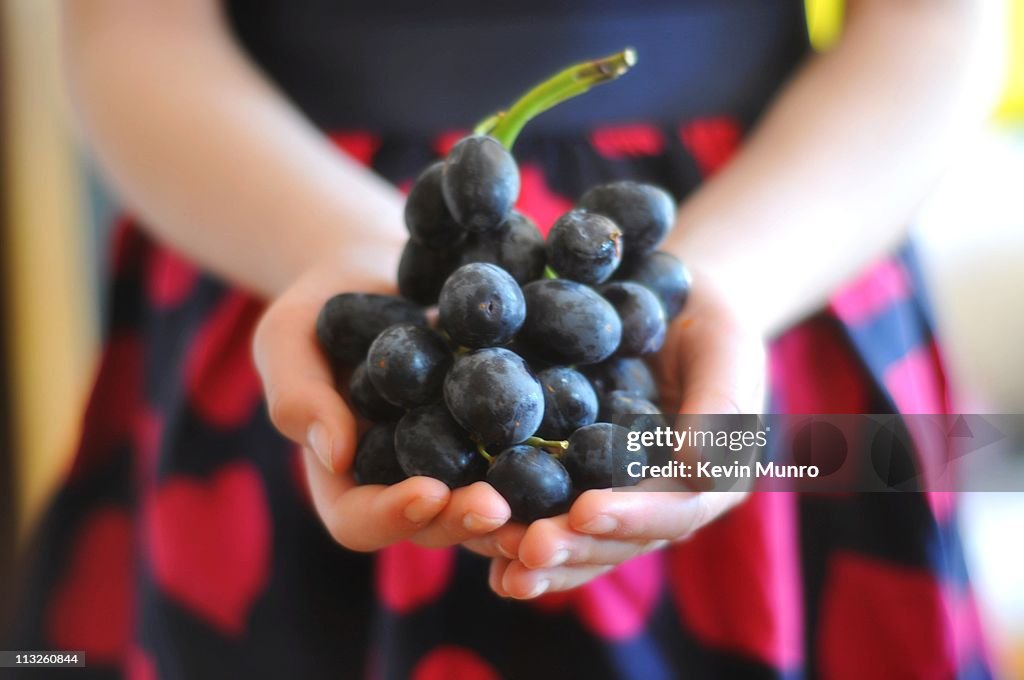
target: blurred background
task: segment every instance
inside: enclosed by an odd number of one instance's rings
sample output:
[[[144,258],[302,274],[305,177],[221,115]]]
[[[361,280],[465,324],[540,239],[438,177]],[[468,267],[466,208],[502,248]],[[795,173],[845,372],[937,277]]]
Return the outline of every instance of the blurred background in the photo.
[[[9,600],[11,562],[65,468],[76,441],[80,416],[90,384],[100,335],[102,273],[113,206],[77,137],[61,80],[59,57],[58,3],[41,0],[3,0],[0,11],[0,149],[3,161],[0,188],[0,419],[0,605]],[[1010,44],[1006,92],[987,129],[922,207],[917,227],[962,412],[1024,413],[1024,163],[1024,0],[987,0],[1007,3]],[[1024,675],[1024,493],[964,493],[963,522],[968,555],[998,659],[1009,678]],[[811,38],[817,49],[827,49],[842,31],[842,0],[806,0]]]

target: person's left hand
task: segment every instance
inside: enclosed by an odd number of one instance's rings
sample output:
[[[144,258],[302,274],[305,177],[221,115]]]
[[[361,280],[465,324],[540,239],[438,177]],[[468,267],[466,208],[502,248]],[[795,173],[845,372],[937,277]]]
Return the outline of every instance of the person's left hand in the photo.
[[[585,491],[566,514],[536,521],[528,526],[509,524],[492,533],[464,543],[472,550],[492,558],[489,585],[499,596],[526,599],[583,585],[633,557],[686,538],[743,500],[744,492],[716,492],[674,491],[623,493],[607,489]],[[653,365],[667,413],[713,414],[761,412],[765,393],[765,353],[762,335],[745,323],[707,279],[697,278],[687,306],[669,328],[668,339]]]

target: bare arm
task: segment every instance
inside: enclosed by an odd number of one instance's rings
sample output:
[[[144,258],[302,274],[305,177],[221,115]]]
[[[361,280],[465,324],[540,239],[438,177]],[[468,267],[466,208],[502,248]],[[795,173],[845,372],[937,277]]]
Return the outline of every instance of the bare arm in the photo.
[[[781,94],[733,162],[681,207],[678,226],[668,247],[717,282],[745,316],[766,334],[773,334],[824,303],[828,296],[867,264],[899,243],[916,206],[951,155],[991,110],[1000,82],[1000,16],[991,12],[1003,4],[977,0],[850,0],[845,35],[831,52],[813,57]]]
[[[491,487],[481,484],[451,492],[439,481],[419,476],[392,486],[356,486],[349,471],[356,444],[357,421],[337,390],[334,379],[316,343],[313,324],[328,296],[343,291],[390,291],[404,236],[401,196],[393,187],[335,151],[256,71],[230,40],[215,0],[76,0],[65,3],[67,64],[81,116],[97,155],[120,195],[154,233],[206,267],[272,299],[254,336],[254,358],[263,382],[271,420],[283,434],[305,448],[311,492],[323,522],[340,544],[367,551],[407,538],[431,545],[452,545],[506,522],[509,508]],[[466,515],[482,519],[467,526]]]
[[[99,160],[121,197],[152,231],[210,269],[268,297],[278,293],[314,260],[336,254],[340,268],[364,289],[388,288],[403,239],[400,194],[385,182],[336,151],[248,62],[227,33],[216,0],[78,0],[64,4],[66,63],[77,107]]]

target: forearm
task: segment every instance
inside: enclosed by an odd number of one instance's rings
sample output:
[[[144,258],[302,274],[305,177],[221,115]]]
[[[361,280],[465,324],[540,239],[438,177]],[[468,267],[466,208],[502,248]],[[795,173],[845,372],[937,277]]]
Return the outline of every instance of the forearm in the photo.
[[[667,247],[718,282],[753,324],[770,336],[823,304],[829,295],[874,259],[896,247],[915,208],[952,153],[986,115],[997,87],[998,69],[994,66],[988,18],[979,7],[999,3],[905,3],[886,0],[854,2],[842,42],[831,52],[812,58],[781,94],[735,159],[680,207],[678,225]]]
[[[212,270],[265,296],[276,294],[317,258],[338,254],[339,269],[366,288],[386,288],[402,244],[401,197],[393,187],[339,153],[252,68],[227,35],[210,0],[171,0],[139,4],[131,0],[84,0],[66,4],[67,66],[80,116],[100,162],[120,196],[155,234]]]

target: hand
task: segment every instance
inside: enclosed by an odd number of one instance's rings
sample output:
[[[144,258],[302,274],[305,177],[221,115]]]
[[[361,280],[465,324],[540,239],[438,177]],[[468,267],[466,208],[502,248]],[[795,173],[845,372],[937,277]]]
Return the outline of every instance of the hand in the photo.
[[[490,587],[501,596],[525,599],[580,586],[630,558],[684,539],[743,500],[743,492],[702,492],[685,491],[634,493],[592,490],[580,495],[567,514],[534,522],[527,527],[511,524],[489,535],[469,540],[466,546],[491,558]],[[757,413],[762,411],[765,391],[765,356],[762,335],[748,325],[707,279],[698,275],[686,308],[670,327],[668,337],[654,364],[666,413]]]
[[[263,384],[272,423],[288,438],[303,446],[308,483],[316,510],[334,540],[350,549],[364,551],[375,550],[406,539],[431,547],[453,545],[495,529],[508,522],[510,511],[506,502],[493,488],[482,482],[452,492],[441,481],[417,476],[390,487],[379,485],[356,486],[351,470],[358,437],[357,419],[336,388],[328,363],[320,351],[315,335],[315,320],[324,302],[334,294],[348,290],[389,293],[388,284],[366,278],[356,281],[340,272],[358,271],[358,267],[348,267],[335,256],[313,266],[270,305],[257,327],[254,339],[254,356]]]

